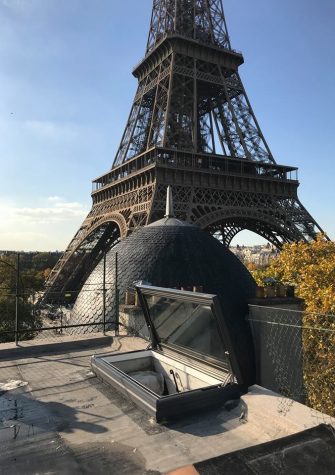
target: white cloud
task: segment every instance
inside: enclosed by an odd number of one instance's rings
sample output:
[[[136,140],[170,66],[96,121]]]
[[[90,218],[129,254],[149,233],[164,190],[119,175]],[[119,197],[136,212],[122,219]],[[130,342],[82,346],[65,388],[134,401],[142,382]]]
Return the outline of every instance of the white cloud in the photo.
[[[37,207],[26,207],[6,206],[5,212],[11,221],[23,223],[22,221],[31,225],[49,224],[57,222],[62,222],[70,220],[74,218],[84,218],[86,214],[86,211],[80,203],[60,201],[52,201],[49,206]],[[1,204],[0,209],[1,211]]]
[[[37,225],[42,224],[47,224],[67,221],[72,219],[76,217],[84,217],[86,213],[83,210],[79,203],[57,203],[55,207],[35,208],[17,208],[13,210],[15,216],[28,223]]]
[[[15,249],[34,250],[39,249],[43,250],[64,249],[81,223],[87,214],[87,209],[81,204],[77,202],[69,202],[57,196],[42,199],[42,206],[35,207],[19,206],[12,202],[5,201],[0,199],[0,249]]]
[[[63,201],[63,199],[61,197],[57,196],[51,196],[47,198],[47,202],[48,201],[52,203],[55,203]]]

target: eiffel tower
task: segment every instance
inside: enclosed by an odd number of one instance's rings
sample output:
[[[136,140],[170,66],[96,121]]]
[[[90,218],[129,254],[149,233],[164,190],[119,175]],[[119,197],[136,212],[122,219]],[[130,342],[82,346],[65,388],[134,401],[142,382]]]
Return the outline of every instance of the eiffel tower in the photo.
[[[138,86],[130,113],[112,168],[93,181],[92,208],[90,212],[49,277],[47,288],[61,290],[79,288],[104,251],[137,228],[161,218],[164,214],[166,187],[172,184],[177,218],[196,224],[221,239],[227,247],[237,233],[245,229],[255,232],[279,248],[286,242],[312,239],[322,230],[300,202],[297,195],[298,185],[297,168],[277,164],[263,135],[239,75],[239,68],[244,62],[242,54],[231,47],[223,8],[222,0],[154,0],[145,56],[133,70]]]

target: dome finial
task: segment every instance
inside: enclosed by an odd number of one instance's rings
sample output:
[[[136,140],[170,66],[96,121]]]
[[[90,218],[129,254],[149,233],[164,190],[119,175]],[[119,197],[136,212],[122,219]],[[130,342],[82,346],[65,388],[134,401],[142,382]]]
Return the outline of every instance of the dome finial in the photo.
[[[167,218],[173,218],[175,217],[173,204],[172,187],[170,186],[167,187],[166,207],[166,212],[164,217]]]

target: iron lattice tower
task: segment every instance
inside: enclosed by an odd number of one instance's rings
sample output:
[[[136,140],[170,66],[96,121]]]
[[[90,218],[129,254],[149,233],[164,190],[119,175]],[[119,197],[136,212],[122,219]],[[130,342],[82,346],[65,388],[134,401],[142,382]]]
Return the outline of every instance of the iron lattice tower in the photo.
[[[138,80],[138,86],[128,120],[111,170],[93,181],[92,209],[48,279],[49,289],[79,288],[104,251],[137,227],[147,224],[163,216],[166,187],[172,185],[177,216],[210,231],[228,245],[236,234],[243,229],[254,231],[279,247],[285,242],[313,239],[321,229],[300,202],[297,195],[297,168],[277,164],[262,133],[239,75],[238,69],[244,62],[242,54],[232,49],[225,19],[222,0],[154,0],[145,58],[133,69],[133,74]]]

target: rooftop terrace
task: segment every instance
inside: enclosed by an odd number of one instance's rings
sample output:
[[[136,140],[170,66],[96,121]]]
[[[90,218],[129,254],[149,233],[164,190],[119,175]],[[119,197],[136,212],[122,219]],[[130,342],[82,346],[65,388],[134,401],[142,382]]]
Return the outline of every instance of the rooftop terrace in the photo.
[[[188,419],[167,427],[155,423],[130,401],[96,378],[90,371],[90,355],[110,351],[126,351],[145,348],[148,342],[136,337],[103,337],[99,334],[75,340],[71,337],[60,337],[57,341],[41,340],[23,343],[16,349],[13,343],[0,345],[0,470],[0,474],[59,473],[63,474],[100,473],[126,474],[130,475],[164,473],[214,457],[290,435],[324,423],[335,423],[334,419],[255,385],[248,394],[243,397],[238,405]],[[200,472],[205,473],[223,473],[219,472]]]

